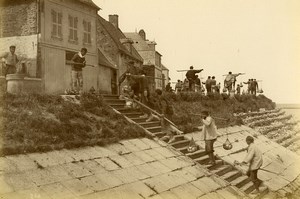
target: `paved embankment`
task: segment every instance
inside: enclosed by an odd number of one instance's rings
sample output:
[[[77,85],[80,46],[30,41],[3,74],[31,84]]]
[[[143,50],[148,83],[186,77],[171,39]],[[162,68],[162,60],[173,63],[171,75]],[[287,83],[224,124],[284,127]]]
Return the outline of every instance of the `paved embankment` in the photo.
[[[218,179],[207,174],[206,170],[195,164],[192,160],[170,148],[162,142],[157,142],[145,138],[122,141],[105,147],[89,147],[71,150],[63,150],[44,153],[35,153],[24,155],[17,155],[2,157],[0,159],[0,166],[1,170],[0,179],[0,199],[13,198],[45,198],[49,199],[72,198],[93,199],[106,198],[135,198],[139,199],[151,197],[152,198],[187,198],[216,197],[224,199],[231,198],[236,198],[240,194],[235,192],[232,188]]]
[[[277,192],[294,182],[300,173],[299,167],[300,163],[300,156],[275,142],[274,142],[263,135],[261,135],[256,131],[246,126],[237,126],[229,128],[218,129],[219,136],[215,144],[215,153],[224,160],[229,163],[233,164],[235,160],[242,162],[246,155],[246,150],[242,149],[248,146],[245,141],[245,138],[249,135],[255,136],[255,143],[259,145],[260,148],[263,153],[263,157],[264,161],[262,168],[258,173],[258,177],[263,180],[265,185],[269,187],[270,191]],[[204,147],[204,143],[203,138],[201,132],[196,132],[185,136],[193,137],[197,144]],[[228,140],[232,143],[233,147],[232,149],[227,151],[223,149],[223,144],[227,138],[228,133]],[[239,168],[245,173],[248,168],[247,166],[243,166]]]

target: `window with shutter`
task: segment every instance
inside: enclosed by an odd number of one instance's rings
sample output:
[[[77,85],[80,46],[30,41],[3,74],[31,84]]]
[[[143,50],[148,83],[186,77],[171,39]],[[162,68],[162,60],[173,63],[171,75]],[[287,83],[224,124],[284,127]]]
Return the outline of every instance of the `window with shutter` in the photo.
[[[53,38],[57,38],[62,39],[63,35],[62,30],[62,13],[56,12],[55,10],[51,10],[52,27],[51,35]]]
[[[91,22],[86,22],[88,21],[83,20],[84,35],[83,42],[86,44],[91,44]]]
[[[78,24],[77,26],[78,22],[78,18],[76,17],[70,16],[69,14],[69,41],[72,42],[77,42],[78,40],[77,34],[78,28],[77,30]]]

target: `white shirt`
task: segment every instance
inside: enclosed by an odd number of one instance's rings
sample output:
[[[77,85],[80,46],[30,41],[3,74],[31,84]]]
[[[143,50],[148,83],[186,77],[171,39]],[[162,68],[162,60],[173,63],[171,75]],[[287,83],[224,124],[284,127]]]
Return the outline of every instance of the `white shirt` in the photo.
[[[263,164],[262,153],[254,143],[251,143],[248,148],[247,152],[247,156],[245,157],[244,162],[246,162],[250,164],[249,167],[250,170],[255,170],[259,169],[262,165]]]
[[[208,116],[209,117],[205,117],[207,118],[202,120],[202,121],[204,125],[203,124],[203,129],[202,131],[204,140],[212,140],[217,138],[217,127],[216,127],[214,119],[212,117]]]

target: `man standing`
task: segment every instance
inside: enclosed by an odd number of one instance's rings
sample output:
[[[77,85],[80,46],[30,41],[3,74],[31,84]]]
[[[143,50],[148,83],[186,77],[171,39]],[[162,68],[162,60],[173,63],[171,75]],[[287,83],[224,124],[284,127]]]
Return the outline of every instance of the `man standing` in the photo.
[[[248,144],[247,155],[242,163],[240,163],[237,161],[235,161],[235,163],[240,164],[245,164],[249,163],[249,169],[247,172],[247,174],[251,179],[254,185],[257,192],[259,192],[259,185],[260,185],[262,181],[257,178],[257,173],[260,168],[262,165],[263,164],[262,153],[259,149],[254,143],[254,138],[251,136],[247,136],[246,139],[246,143]]]
[[[6,60],[6,64],[5,77],[8,74],[12,74],[16,73],[16,66],[19,61],[16,54],[15,53],[16,46],[13,45],[9,47],[10,51],[11,52],[7,52],[0,56],[0,58],[5,58]]]
[[[216,92],[219,93],[220,93],[221,87],[221,83],[219,82],[216,86]]]
[[[188,70],[187,74],[186,72],[186,77],[189,81],[189,90],[194,92],[195,90],[195,81],[196,77],[195,75],[196,73],[200,73],[203,69],[198,70],[194,70],[192,65],[191,67],[190,65],[190,70]]]
[[[195,92],[201,92],[201,81],[199,77],[197,76],[199,75],[196,75],[195,84]]]
[[[80,52],[76,53],[73,57],[71,61],[73,62],[71,74],[72,87],[72,91],[76,93],[81,93],[83,88],[83,79],[82,68],[84,68],[86,63],[85,56],[87,52],[87,50],[86,48],[82,48]]]
[[[255,78],[253,81],[253,91],[254,93],[252,94],[256,95],[257,92],[259,88],[258,89],[258,84]]]
[[[182,83],[183,85],[182,81],[178,80],[175,86],[175,93],[181,92],[182,90],[182,85],[183,87]]]
[[[211,93],[211,82],[212,84],[211,76],[208,76],[208,78],[205,83],[206,88],[207,92],[207,94]]]
[[[166,86],[166,92],[172,92],[172,89],[170,81]]]
[[[217,138],[217,127],[216,127],[214,119],[211,117],[208,111],[203,111],[202,113],[203,117],[202,121],[204,125],[203,126],[203,131],[202,129],[203,136],[205,143],[205,150],[208,155],[210,159],[209,164],[210,164],[214,165],[215,163],[214,149],[213,145]]]
[[[242,74],[243,73],[233,74],[231,73],[233,72],[229,72],[224,81],[224,88],[227,88],[229,92],[235,89],[235,87],[236,77]]]
[[[240,84],[237,85],[236,94],[239,95],[241,94],[241,89]]]
[[[256,88],[254,80],[255,79],[251,79],[250,82],[250,92],[253,96],[255,93],[255,88],[256,90],[255,86]]]
[[[243,82],[243,83],[248,85],[247,89],[247,93],[250,94],[251,92],[251,79],[248,79],[248,82]]]
[[[211,92],[215,93],[216,91],[216,85],[217,83],[215,79],[215,76],[212,76],[211,85]]]

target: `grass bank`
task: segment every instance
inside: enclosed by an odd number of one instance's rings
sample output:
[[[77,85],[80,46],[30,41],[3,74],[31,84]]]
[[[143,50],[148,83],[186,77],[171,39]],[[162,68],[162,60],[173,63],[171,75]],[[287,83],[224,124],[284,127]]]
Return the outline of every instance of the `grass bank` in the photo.
[[[102,98],[93,95],[87,94],[82,95],[80,99],[80,104],[75,104],[60,97],[61,96],[34,94],[25,94],[19,95],[3,94],[0,100],[0,133],[1,147],[0,152],[2,156],[5,155],[35,152],[41,152],[65,148],[74,148],[84,146],[103,145],[123,139],[140,137],[144,135],[143,131],[137,127],[127,123],[125,119],[115,113],[105,105]]]
[[[216,124],[218,128],[226,127],[232,125],[238,125],[242,124],[242,120],[233,116],[233,113],[236,113],[252,111],[259,111],[260,108],[264,108],[268,110],[273,110],[276,106],[274,102],[263,95],[254,96],[252,95],[237,95],[233,98],[229,98],[229,96],[225,94],[217,94],[208,96],[204,96],[198,93],[190,92],[186,92],[177,94],[171,93],[165,93],[165,97],[174,105],[175,113],[173,117],[173,121],[183,132],[188,133],[194,131],[197,127],[202,125],[201,117],[192,115],[194,113],[199,114],[204,110],[208,110],[212,116],[221,118],[228,119],[228,121],[224,120],[220,120],[216,119]]]

